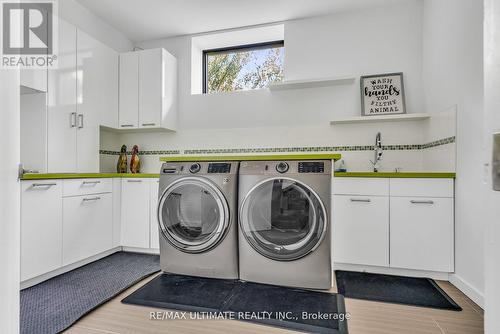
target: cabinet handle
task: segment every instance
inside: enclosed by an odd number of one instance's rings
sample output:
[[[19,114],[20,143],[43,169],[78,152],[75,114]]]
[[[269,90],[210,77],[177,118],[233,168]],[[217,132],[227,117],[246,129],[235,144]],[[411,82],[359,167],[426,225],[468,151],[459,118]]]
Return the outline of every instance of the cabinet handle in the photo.
[[[101,197],[93,197],[89,198],[83,198],[83,202],[96,201],[101,199]]]
[[[138,183],[142,182],[142,180],[127,180],[127,182],[131,182]]]
[[[142,126],[154,126],[157,124],[155,123],[143,123]]]
[[[32,186],[33,188],[48,187],[56,186],[58,184],[54,183],[45,183],[47,184],[39,183],[34,183]]]
[[[78,114],[78,128],[80,129],[84,127],[84,115],[82,114]]]
[[[350,201],[353,202],[357,202],[370,203],[371,201],[371,199],[359,199],[351,198]]]
[[[411,200],[410,202],[413,204],[430,204],[430,205],[434,204],[434,201],[430,200]]]
[[[93,185],[101,183],[101,181],[83,181],[82,184],[85,185]]]
[[[77,114],[76,112],[72,112],[70,115],[70,127],[72,128],[76,127],[76,122]]]
[[[120,125],[120,127],[134,127],[134,125],[130,124],[124,124]]]

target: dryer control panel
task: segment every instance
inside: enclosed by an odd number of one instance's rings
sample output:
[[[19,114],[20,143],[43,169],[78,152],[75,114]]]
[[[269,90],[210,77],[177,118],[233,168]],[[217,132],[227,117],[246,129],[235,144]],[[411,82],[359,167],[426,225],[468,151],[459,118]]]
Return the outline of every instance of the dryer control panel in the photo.
[[[331,178],[332,170],[332,160],[318,160],[314,161],[312,160],[306,161],[308,160],[297,161],[289,160],[287,161],[244,161],[240,162],[239,175],[265,175],[276,176],[280,175],[284,177],[295,174],[295,175],[312,176],[329,175]]]
[[[301,173],[324,173],[324,162],[299,162],[298,165],[298,172]]]
[[[231,169],[231,164],[229,163],[210,163],[208,166],[208,168],[207,172],[210,174],[214,173],[221,174],[225,174],[230,173]]]

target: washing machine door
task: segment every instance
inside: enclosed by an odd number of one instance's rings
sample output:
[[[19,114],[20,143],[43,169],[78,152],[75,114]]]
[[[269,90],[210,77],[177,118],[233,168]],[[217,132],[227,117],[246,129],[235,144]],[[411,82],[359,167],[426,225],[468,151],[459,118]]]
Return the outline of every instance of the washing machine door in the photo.
[[[305,256],[319,246],[326,233],[326,210],[319,196],[307,185],[296,180],[285,178],[274,178],[263,181],[252,188],[243,201],[240,210],[240,226],[244,236],[251,246],[260,254],[274,260],[285,261],[295,260]]]
[[[162,233],[173,246],[187,253],[198,253],[206,251],[217,245],[224,237],[229,225],[229,211],[228,204],[224,196],[217,186],[210,181],[200,177],[186,177],[178,180],[166,188],[160,198],[158,206],[158,219]]]

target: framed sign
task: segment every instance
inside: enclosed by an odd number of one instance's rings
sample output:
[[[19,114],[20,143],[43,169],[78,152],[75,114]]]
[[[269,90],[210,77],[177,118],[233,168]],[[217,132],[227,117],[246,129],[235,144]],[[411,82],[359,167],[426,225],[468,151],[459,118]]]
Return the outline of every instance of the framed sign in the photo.
[[[361,90],[361,94],[362,116],[370,116],[396,114],[406,114],[403,78],[403,73],[391,73],[389,74],[385,74],[362,76],[360,80]]]

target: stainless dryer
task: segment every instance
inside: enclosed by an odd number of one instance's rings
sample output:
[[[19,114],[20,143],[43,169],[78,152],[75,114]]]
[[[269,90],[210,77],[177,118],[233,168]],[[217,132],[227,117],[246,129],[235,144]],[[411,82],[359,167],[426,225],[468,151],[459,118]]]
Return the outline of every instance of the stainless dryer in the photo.
[[[239,178],[239,255],[240,279],[244,280],[271,284],[306,288],[327,289],[331,287],[332,276],[330,242],[330,214],[332,169],[331,160],[323,161],[267,161],[241,162]]]

